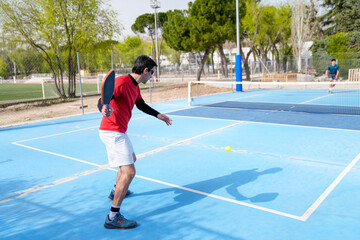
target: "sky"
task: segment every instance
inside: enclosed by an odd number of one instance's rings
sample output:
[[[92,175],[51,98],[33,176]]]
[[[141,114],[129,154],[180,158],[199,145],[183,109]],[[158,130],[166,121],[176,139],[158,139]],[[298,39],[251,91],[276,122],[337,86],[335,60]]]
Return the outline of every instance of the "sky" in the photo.
[[[131,29],[131,25],[135,22],[136,18],[141,15],[147,13],[154,13],[154,9],[150,8],[150,0],[110,0],[110,2],[112,9],[118,12],[119,18],[120,23],[122,24],[124,29],[122,33],[122,37],[125,37],[129,35],[134,35]],[[195,0],[160,0],[161,8],[158,9],[158,12],[167,12],[168,10],[181,9],[188,9],[188,3]],[[284,2],[287,0],[263,0],[262,3],[267,4],[276,4],[280,2]]]
[[[134,35],[131,29],[131,25],[135,22],[136,18],[141,15],[147,13],[154,13],[154,9],[150,8],[150,0],[110,0],[111,6],[112,4],[112,9],[118,12],[119,18],[120,23],[122,24],[124,28],[122,36]],[[188,9],[188,3],[192,0],[160,0],[161,7],[156,11],[161,12],[167,12],[168,10],[181,9]]]

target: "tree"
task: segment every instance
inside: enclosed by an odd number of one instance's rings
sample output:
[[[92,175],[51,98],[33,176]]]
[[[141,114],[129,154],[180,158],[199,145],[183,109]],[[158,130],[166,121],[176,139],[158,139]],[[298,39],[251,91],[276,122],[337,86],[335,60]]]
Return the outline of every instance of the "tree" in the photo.
[[[145,34],[149,36],[151,38],[153,46],[153,52],[155,57],[154,60],[157,61],[155,42],[154,42],[156,37],[155,34],[155,14],[152,14],[149,13],[141,15],[140,16],[136,18],[135,22],[131,27],[132,31],[135,33]],[[164,24],[167,20],[168,18],[167,13],[161,12],[160,12],[156,14],[158,15],[157,20],[158,39],[160,39],[160,43],[158,43],[159,51],[159,55],[161,55],[162,47],[161,49],[163,38],[161,37],[162,35],[162,31]],[[161,63],[157,63],[158,65]]]
[[[119,25],[116,20],[116,15],[115,11],[104,8],[105,2],[101,0],[39,0],[35,1],[29,0],[0,0],[0,8],[3,24],[3,29],[8,33],[12,34],[18,41],[26,43],[35,49],[47,63],[54,77],[56,88],[60,97],[75,97],[76,87],[76,52],[83,50],[95,43],[114,37],[120,32]],[[67,53],[66,64],[62,64],[60,57],[59,50]],[[68,87],[67,96],[64,88],[64,75],[66,74],[68,78]]]
[[[190,40],[190,35],[191,23],[189,18],[188,11],[184,10],[171,10],[167,12],[168,21],[164,23],[163,32],[163,37],[166,43],[174,52],[172,53],[171,62],[177,63],[179,67],[181,63],[180,58],[182,52],[188,52],[192,51],[192,48]]]
[[[314,0],[310,0],[310,5],[306,5],[304,1],[300,0],[293,0],[292,4],[292,8],[291,37],[292,48],[296,59],[297,59],[298,71],[299,73],[301,70],[301,51],[303,50],[305,42],[312,39],[315,34],[319,32],[319,25],[314,23],[313,21],[316,10],[315,2]]]
[[[146,50],[146,48],[148,44],[144,41],[138,36],[133,36],[135,37],[128,36],[128,37],[124,39],[124,41],[119,43],[116,47],[120,55],[121,63],[127,66],[132,66],[138,56],[143,54]]]
[[[324,39],[315,40],[312,48],[313,60],[314,66],[318,74],[323,74],[326,67],[329,63],[329,61],[333,58],[337,59],[338,63],[341,67],[340,72],[342,77],[347,78],[348,74],[348,69],[354,68],[358,68],[359,64],[360,54],[360,32],[354,31],[355,32],[343,33],[337,33],[331,36]]]
[[[289,4],[282,4],[284,5],[280,5],[277,9],[276,19],[275,24],[279,34],[277,35],[277,39],[273,42],[272,49],[275,56],[276,62],[277,70],[279,73],[280,65],[280,59],[281,55],[283,58],[284,70],[286,67],[287,58],[291,53],[292,49],[289,43],[289,42],[291,35],[291,9]]]
[[[277,43],[279,43],[280,39],[281,33],[285,31],[286,23],[281,15],[279,9],[274,6],[265,5],[259,7],[259,17],[258,30],[257,37],[255,42],[254,51],[262,60],[263,64],[266,64],[268,52],[275,48]],[[263,73],[265,70],[263,67]]]
[[[233,40],[236,35],[236,2],[232,0],[197,0],[193,3],[189,3],[189,10],[191,25],[190,37],[193,48],[204,53],[202,57],[200,67],[197,74],[199,79],[205,63],[208,57],[210,51],[213,46],[217,47],[220,53],[223,72],[226,78],[228,73],[227,68],[227,64],[223,48],[223,44],[228,40]],[[239,13],[240,21],[244,17],[246,10],[245,1],[239,1]]]
[[[191,21],[190,22],[188,11],[182,10],[177,10],[171,11],[167,11],[168,21],[164,23],[163,31],[162,35],[168,46],[178,51],[188,52],[192,50],[190,39]]]
[[[240,46],[240,50],[245,71],[246,76],[246,80],[250,81],[250,74],[249,59],[251,55],[251,53],[254,53],[255,43],[257,38],[259,21],[259,17],[260,11],[258,5],[259,0],[250,0],[246,2],[247,7],[246,8],[246,14],[242,21],[242,27],[239,29],[243,32],[241,32],[241,38],[242,42],[246,42],[249,45],[250,51],[247,52],[247,54],[244,54],[242,46],[244,45],[242,43]]]
[[[357,0],[324,0],[323,5],[329,10],[325,14],[320,17],[320,21],[325,28],[325,34],[330,35],[335,33],[342,32],[360,31],[360,2]]]

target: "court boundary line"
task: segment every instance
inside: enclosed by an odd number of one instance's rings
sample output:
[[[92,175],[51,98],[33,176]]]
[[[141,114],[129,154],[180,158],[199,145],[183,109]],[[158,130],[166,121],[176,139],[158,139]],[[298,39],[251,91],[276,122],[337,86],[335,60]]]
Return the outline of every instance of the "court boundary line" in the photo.
[[[62,135],[70,133],[82,131],[91,129],[100,127],[98,126],[100,125],[95,125],[97,126],[93,126],[84,128],[82,128],[70,131],[59,133],[48,135],[38,137],[29,139],[22,140],[18,140],[14,142],[20,143],[18,142],[24,142],[32,140],[40,139],[49,137]],[[146,115],[144,116],[139,117],[130,119],[133,120],[138,120],[140,119],[153,117],[149,115]],[[180,111],[189,108],[185,107],[187,108],[182,108],[178,110],[174,110],[176,111]],[[167,114],[169,112],[164,112]],[[48,120],[43,120],[46,121],[50,121]],[[170,112],[174,112],[172,111],[171,111]],[[1,130],[1,126],[0,128]]]
[[[149,181],[173,187],[187,191],[202,195],[221,200],[256,209],[282,216],[283,216],[298,220],[301,220],[301,217],[291,214],[259,206],[236,200],[223,197],[217,195],[196,190],[184,187],[170,183],[154,179],[139,175],[136,175],[136,177]],[[198,138],[215,133],[235,126],[244,123],[243,121],[237,121],[236,123],[232,124],[203,133],[186,139],[180,140],[168,145],[154,149],[144,153],[137,155],[137,159],[143,158],[149,155],[165,150],[174,146],[183,144],[192,140]],[[72,157],[29,146],[15,142],[11,143],[13,144],[33,150],[60,157],[90,165],[98,167],[97,171],[98,170],[106,169],[117,172],[117,170],[109,167],[106,165],[101,165],[93,163]],[[29,193],[50,187],[45,185],[44,187],[36,188],[36,186],[26,190],[22,191],[27,194],[22,194],[13,199],[7,200],[8,201],[27,195]],[[72,176],[55,181],[62,182],[67,180],[69,181],[77,179]],[[4,200],[0,202],[1,203],[5,202]],[[72,131],[68,133],[72,133]],[[88,175],[92,173],[86,174]]]
[[[278,110],[274,109],[273,110],[267,109],[262,109],[242,108],[238,108],[232,107],[234,108],[228,107],[213,107],[209,105],[194,105],[196,106],[191,105],[190,108],[197,108],[195,107],[202,108],[221,109],[239,110],[252,111],[274,112],[284,112],[306,114],[318,114],[327,115],[346,116],[360,116],[360,114],[349,114],[329,113],[309,112],[301,111]],[[349,107],[360,108],[360,107],[356,106],[337,105],[319,104],[311,104],[313,105],[328,106],[345,107]],[[297,103],[290,103],[271,102],[271,103],[280,104],[305,105],[307,104]],[[232,101],[228,100],[226,101],[211,103],[214,104]],[[268,104],[270,102],[250,102],[253,103],[266,103]],[[250,103],[249,101],[245,101],[243,102]]]
[[[350,171],[360,159],[360,153],[359,153],[336,178],[327,188],[320,196],[305,212],[301,217],[302,220],[305,221],[309,218],[312,214],[321,204],[330,194],[341,181]]]
[[[218,199],[225,201],[234,203],[263,211],[268,212],[302,221],[306,221],[316,210],[341,181],[350,171],[353,167],[360,159],[360,154],[358,154],[356,158],[351,161],[345,168],[328,187],[312,205],[308,208],[302,216],[298,216],[275,210],[243,202],[196,190],[184,187],[158,180],[138,175],[136,177],[146,180],[177,188],[199,194]],[[174,146],[182,144],[197,138],[218,132],[224,129],[232,127],[244,123],[251,122],[253,121],[237,121],[236,123],[222,127],[222,128],[215,129],[209,132],[206,132],[190,138],[181,140],[176,142],[138,155],[138,158],[143,158],[148,155],[156,153],[164,150]],[[13,144],[30,149],[57,156],[65,158],[83,163],[90,165],[96,166],[99,168],[103,168],[104,166],[64,155],[32,147],[19,143],[21,140],[20,141],[11,143]],[[309,127],[309,126],[267,123],[259,122],[254,123],[292,126],[305,127]],[[334,130],[345,130],[347,129],[337,129],[317,127],[310,127],[311,128],[316,128]],[[118,171],[109,167],[105,168],[114,171]],[[71,133],[75,131],[82,131],[78,129],[66,133]],[[197,118],[199,117],[179,116],[182,117]],[[355,130],[347,130],[349,131],[357,131]],[[32,191],[30,188],[29,193]],[[4,201],[0,201],[1,204]],[[44,188],[40,188],[40,190]]]
[[[315,126],[297,125],[293,124],[277,123],[259,122],[258,121],[242,120],[225,119],[219,118],[213,118],[201,117],[193,116],[179,115],[168,113],[168,115],[172,116],[190,118],[194,118],[207,119],[220,120],[235,121],[239,121],[251,123],[266,124],[279,125],[286,126],[299,127],[312,128],[316,128],[332,130],[349,131],[360,132],[360,130],[348,129],[337,128],[319,127]],[[244,109],[240,109],[238,110],[247,111]],[[359,118],[360,120],[360,115]]]
[[[48,121],[59,120],[68,118],[84,116],[94,114],[99,113],[99,111],[91,111],[93,112],[83,113],[85,114],[78,113],[80,114],[75,114],[64,116],[57,117],[44,119],[40,119],[26,122],[21,122],[10,124],[4,125],[0,125],[0,130],[3,130],[7,128],[22,126],[44,122]],[[188,107],[183,107],[183,108],[176,110],[169,111],[167,112],[163,112],[166,113],[176,111],[185,110],[183,109],[188,109]],[[152,103],[154,104],[150,104],[150,106],[156,104],[158,103]],[[59,123],[61,124],[70,124],[68,123]],[[86,120],[89,121],[96,121],[94,120]],[[184,100],[186,100],[185,97]],[[101,118],[102,117],[98,118],[101,119]],[[59,124],[58,123],[54,123],[57,124]],[[184,99],[179,99],[182,100]],[[158,102],[161,103],[163,102]],[[182,105],[177,105],[180,106]]]
[[[42,185],[42,186],[37,185],[27,189],[21,191],[15,192],[16,196],[11,197],[1,200],[0,199],[0,204],[7,202],[12,201],[25,196],[31,193],[32,193],[45,189],[57,186],[58,185],[72,181],[77,179],[80,177],[90,175],[97,172],[101,171],[105,169],[108,169],[108,164],[107,164],[93,170],[89,170],[78,173],[71,176],[52,181],[50,184]]]
[[[309,103],[310,102],[320,99],[327,97],[328,97],[331,95],[329,94],[321,96],[320,96],[316,98],[305,101],[300,103],[301,104]],[[324,104],[315,104],[318,105],[326,105]],[[343,106],[341,105],[334,105],[337,106]]]
[[[54,187],[62,183],[68,182],[76,179],[79,177],[89,175],[96,172],[103,170],[110,170],[116,172],[118,170],[108,167],[108,165],[100,165],[89,162],[71,157],[61,154],[59,154],[40,149],[35,148],[21,144],[16,144],[16,145],[34,150],[61,157],[91,165],[98,166],[98,168],[94,170],[87,171],[57,180],[54,180],[52,184],[39,187],[35,186],[26,190],[20,191],[21,194],[15,197],[7,199],[1,200],[0,204],[14,200],[27,195],[30,193],[42,190],[50,187]],[[263,211],[290,218],[303,221],[302,217],[272,209],[263,207],[256,205],[220,196],[213,194],[200,191],[189,188],[184,187],[163,181],[154,179],[147,177],[139,175],[135,175],[135,177],[145,180],[180,189],[198,194],[232,203]],[[181,143],[176,144],[172,144],[159,149],[159,151],[155,151],[153,150],[147,153],[139,154],[138,159],[154,153],[163,150]],[[188,140],[181,140],[181,142],[185,142]]]

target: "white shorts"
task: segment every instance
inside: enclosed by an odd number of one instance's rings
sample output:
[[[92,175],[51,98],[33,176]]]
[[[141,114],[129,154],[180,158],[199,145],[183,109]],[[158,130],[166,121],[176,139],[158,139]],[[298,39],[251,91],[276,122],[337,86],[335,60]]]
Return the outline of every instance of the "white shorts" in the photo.
[[[99,130],[99,135],[103,143],[105,144],[108,156],[108,160],[110,168],[111,167],[117,167],[121,166],[130,165],[134,163],[133,154],[133,148],[130,140],[126,134],[114,131],[109,131]]]

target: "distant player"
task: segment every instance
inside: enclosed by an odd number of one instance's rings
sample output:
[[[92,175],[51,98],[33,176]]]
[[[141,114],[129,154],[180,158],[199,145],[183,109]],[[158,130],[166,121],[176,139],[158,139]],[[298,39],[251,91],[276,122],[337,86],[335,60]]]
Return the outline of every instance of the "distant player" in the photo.
[[[118,171],[116,181],[115,188],[108,197],[113,200],[110,212],[106,218],[104,227],[114,229],[127,229],[137,227],[137,222],[125,218],[120,212],[120,206],[125,196],[129,193],[128,188],[135,175],[135,169],[134,164],[136,157],[131,143],[126,133],[132,114],[132,110],[135,104],[138,109],[163,121],[168,125],[172,125],[172,119],[158,112],[147,105],[140,94],[139,83],[145,84],[152,76],[157,65],[150,57],[143,55],[136,58],[131,74],[120,76],[115,79],[115,87],[111,103],[112,111],[107,111],[106,105],[97,104],[103,116],[100,127],[99,134],[101,139],[105,145],[107,150],[109,163],[110,167],[118,167]]]
[[[336,64],[336,59],[332,59],[331,61],[331,65],[329,65],[327,71],[326,70],[326,75],[328,78],[330,82],[336,82],[338,78],[339,72],[339,66],[340,65]],[[329,87],[329,93],[333,93],[333,87],[336,85],[334,84],[330,84]]]

